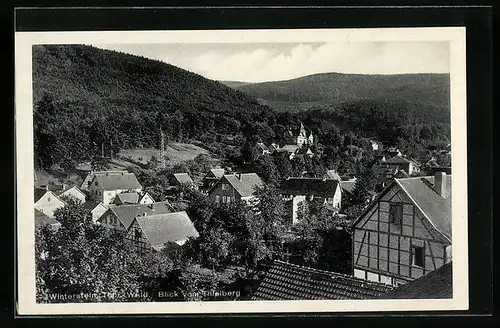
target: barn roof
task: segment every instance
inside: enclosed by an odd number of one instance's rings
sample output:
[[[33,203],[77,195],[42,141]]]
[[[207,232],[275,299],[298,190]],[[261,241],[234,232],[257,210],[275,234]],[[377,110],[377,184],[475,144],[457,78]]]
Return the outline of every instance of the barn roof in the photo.
[[[104,190],[132,189],[141,189],[142,187],[136,177],[134,173],[122,172],[115,173],[111,173],[95,174],[93,180],[97,180],[98,184],[98,187]]]
[[[296,145],[285,145],[279,149],[277,150],[280,152],[285,152],[294,153],[298,149],[300,148]]]
[[[437,269],[419,278],[377,297],[381,299],[444,299],[453,297],[452,270],[452,262],[450,262]]]
[[[127,230],[134,218],[139,216],[159,214],[171,213],[172,209],[168,201],[166,201],[149,204],[135,204],[116,206],[111,206],[108,210],[112,211],[121,222]]]
[[[392,286],[380,283],[372,282],[347,275],[305,267],[279,261],[275,261],[273,265],[266,274],[253,297],[254,300],[336,300],[359,299],[366,299],[373,298],[386,293],[392,289]]]
[[[305,178],[307,177],[298,178],[288,178],[282,181],[281,188],[282,192],[287,194],[300,195],[314,195],[327,197],[328,196],[332,196],[336,191],[339,184],[339,181],[331,179],[315,178]]]
[[[179,212],[159,214],[137,217],[136,219],[142,230],[152,247],[156,247],[164,245],[165,243],[181,241],[191,237],[197,238],[199,234],[195,228],[191,220],[185,211]]]

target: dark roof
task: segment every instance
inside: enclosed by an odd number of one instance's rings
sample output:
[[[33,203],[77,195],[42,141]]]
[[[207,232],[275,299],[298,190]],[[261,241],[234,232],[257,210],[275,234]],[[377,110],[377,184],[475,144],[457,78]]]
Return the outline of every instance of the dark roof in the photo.
[[[116,198],[115,202],[119,200],[120,204],[136,204],[139,202],[140,196],[137,192],[132,192],[130,193],[121,193],[116,196],[117,200]]]
[[[403,285],[378,297],[380,299],[440,299],[453,298],[452,269],[452,262],[450,262],[437,269],[417,279]]]
[[[339,182],[336,180],[331,179],[315,178],[307,178],[305,177],[301,178],[291,177],[293,178],[288,178],[282,181],[281,188],[282,192],[286,194],[299,195],[314,195],[326,197],[330,197],[334,194],[337,189]]]
[[[446,193],[444,198],[439,195],[433,188],[434,184],[434,177],[430,176],[426,177],[421,177],[400,179],[396,179],[396,181],[421,210],[431,223],[445,236],[451,241],[451,195],[452,179],[451,175],[446,175]]]
[[[181,212],[158,214],[140,217],[135,218],[141,227],[142,231],[149,241],[152,247],[161,246],[166,243],[184,240],[190,237],[197,238],[199,235],[192,222],[186,212]]]
[[[390,291],[393,287],[385,284],[372,282],[347,275],[304,267],[275,260],[274,264],[266,274],[253,297],[254,300],[336,300],[359,299],[366,299],[373,298]]]
[[[92,201],[87,201],[83,204],[83,208],[89,211],[93,210],[100,202],[99,201],[95,201],[91,200]]]
[[[392,175],[396,174],[398,170],[397,167],[394,167],[390,165],[384,164],[377,164],[372,167],[373,173],[379,175],[383,175],[392,174]],[[385,162],[380,162],[383,163],[387,163]]]
[[[188,173],[175,173],[177,174],[173,174],[173,178],[180,184],[192,184],[193,182],[193,181],[189,175]]]
[[[232,174],[224,175],[224,177],[228,182],[236,191],[241,197],[247,197],[253,195],[256,187],[260,187],[264,185],[264,184],[260,177],[255,173],[243,173],[241,174]]]
[[[132,189],[138,189],[142,188],[134,173],[123,172],[113,173],[96,173],[94,179],[97,179],[99,185],[98,187],[104,190]]]
[[[395,174],[395,178],[408,178],[411,176],[404,170],[397,170],[399,171]]]
[[[173,211],[168,201],[164,201],[162,202],[158,202],[151,204],[135,204],[116,206],[110,206],[109,210],[113,212],[118,218],[126,229],[128,228],[135,217],[146,215],[162,214],[174,212]]]
[[[48,217],[47,215],[40,211],[36,209],[35,210],[35,227],[38,228],[47,225],[60,225],[60,222],[56,220],[53,218]]]

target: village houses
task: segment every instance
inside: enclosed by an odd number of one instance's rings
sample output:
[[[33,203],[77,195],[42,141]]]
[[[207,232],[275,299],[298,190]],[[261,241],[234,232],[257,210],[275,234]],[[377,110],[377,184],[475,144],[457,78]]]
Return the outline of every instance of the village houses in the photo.
[[[170,246],[177,247],[184,245],[185,242],[191,238],[198,238],[199,234],[185,210],[180,212],[163,213],[161,214],[157,213],[153,214],[134,217],[127,232],[127,239],[136,247],[143,252],[151,250],[156,251],[160,251],[166,247]]]
[[[126,192],[142,192],[142,187],[134,173],[123,172],[107,172],[100,174],[95,174],[88,188],[89,195],[92,200],[96,200],[101,202],[105,205],[112,203],[118,194]]]
[[[338,212],[341,205],[341,189],[339,181],[332,179],[322,178],[290,177],[282,181],[281,188],[281,193],[284,200],[292,215],[292,224],[296,224],[298,221],[298,213],[300,206],[304,201],[315,202],[329,209],[333,212]]]
[[[254,192],[256,188],[264,186],[262,179],[255,173],[237,173],[233,174],[227,174],[217,181],[208,192],[208,194],[211,200],[217,203],[227,203],[240,200],[249,202],[255,198]]]
[[[126,231],[135,217],[158,214],[162,214],[174,212],[169,202],[165,201],[148,204],[132,204],[116,206],[114,205],[110,205],[107,211],[101,216],[97,222],[102,226],[109,228],[114,228],[120,230]]]
[[[430,272],[439,268],[452,260],[451,245],[451,184],[452,178],[442,171],[433,176],[394,179],[364,211],[353,224],[353,258],[354,276],[371,281],[381,282],[397,286],[416,279]]]
[[[48,185],[43,188],[34,188],[34,208],[44,214],[50,218],[54,218],[54,211],[65,206],[65,202],[58,197],[55,193],[49,190]]]

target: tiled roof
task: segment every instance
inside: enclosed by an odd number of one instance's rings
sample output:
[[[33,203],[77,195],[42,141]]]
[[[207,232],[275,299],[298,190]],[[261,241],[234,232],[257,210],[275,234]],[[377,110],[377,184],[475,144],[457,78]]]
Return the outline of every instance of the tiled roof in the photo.
[[[439,195],[433,188],[434,182],[434,177],[430,176],[400,179],[395,180],[421,210],[433,225],[445,236],[451,241],[451,197],[452,179],[451,175],[446,175],[446,193],[444,198]]]
[[[54,219],[49,217],[40,211],[36,209],[35,210],[35,227],[37,228],[42,227],[46,225],[60,225],[60,222]]]
[[[109,208],[118,218],[126,229],[128,228],[135,217],[146,215],[162,214],[169,213],[173,212],[171,206],[166,200],[162,202],[158,202],[151,204],[134,204],[117,206],[113,206]]]
[[[253,297],[254,300],[337,300],[360,299],[370,299],[386,293],[393,288],[389,285],[367,281],[347,275],[304,267],[275,260],[274,264],[266,274]]]
[[[135,174],[126,172],[120,172],[116,173],[95,174],[94,180],[96,178],[99,184],[98,187],[104,190],[132,189],[141,189],[142,187],[136,177]]]
[[[137,204],[139,201],[140,195],[136,192],[133,192],[129,193],[121,193],[116,196],[117,200],[116,198],[115,202],[117,201],[121,204]]]
[[[173,174],[173,178],[180,184],[192,184],[193,182],[193,181],[189,175],[188,173],[175,173],[177,174]]]
[[[260,177],[255,173],[242,173],[240,179],[238,176],[240,175],[232,174],[224,175],[224,177],[228,182],[236,191],[241,197],[245,197],[252,196],[254,192],[256,187],[260,187],[264,185],[264,184]]]
[[[313,195],[325,197],[333,197],[336,191],[339,184],[337,180],[330,179],[314,178],[295,178],[291,177],[293,178],[288,178],[282,181],[281,187],[283,194],[300,195]]]
[[[166,243],[171,242],[181,241],[191,237],[197,238],[199,235],[186,211],[172,213],[158,214],[135,218],[141,227],[142,231],[149,241],[152,247],[160,247]]]
[[[452,262],[450,262],[437,269],[419,278],[401,286],[378,297],[380,299],[440,299],[453,298],[452,269]]]

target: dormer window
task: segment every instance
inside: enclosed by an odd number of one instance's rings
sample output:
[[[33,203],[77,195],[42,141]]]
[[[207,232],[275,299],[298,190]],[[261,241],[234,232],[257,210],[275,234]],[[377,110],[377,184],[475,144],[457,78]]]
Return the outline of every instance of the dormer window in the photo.
[[[389,221],[393,224],[397,224],[397,225],[401,224],[403,213],[403,208],[402,204],[390,204],[389,213]]]

